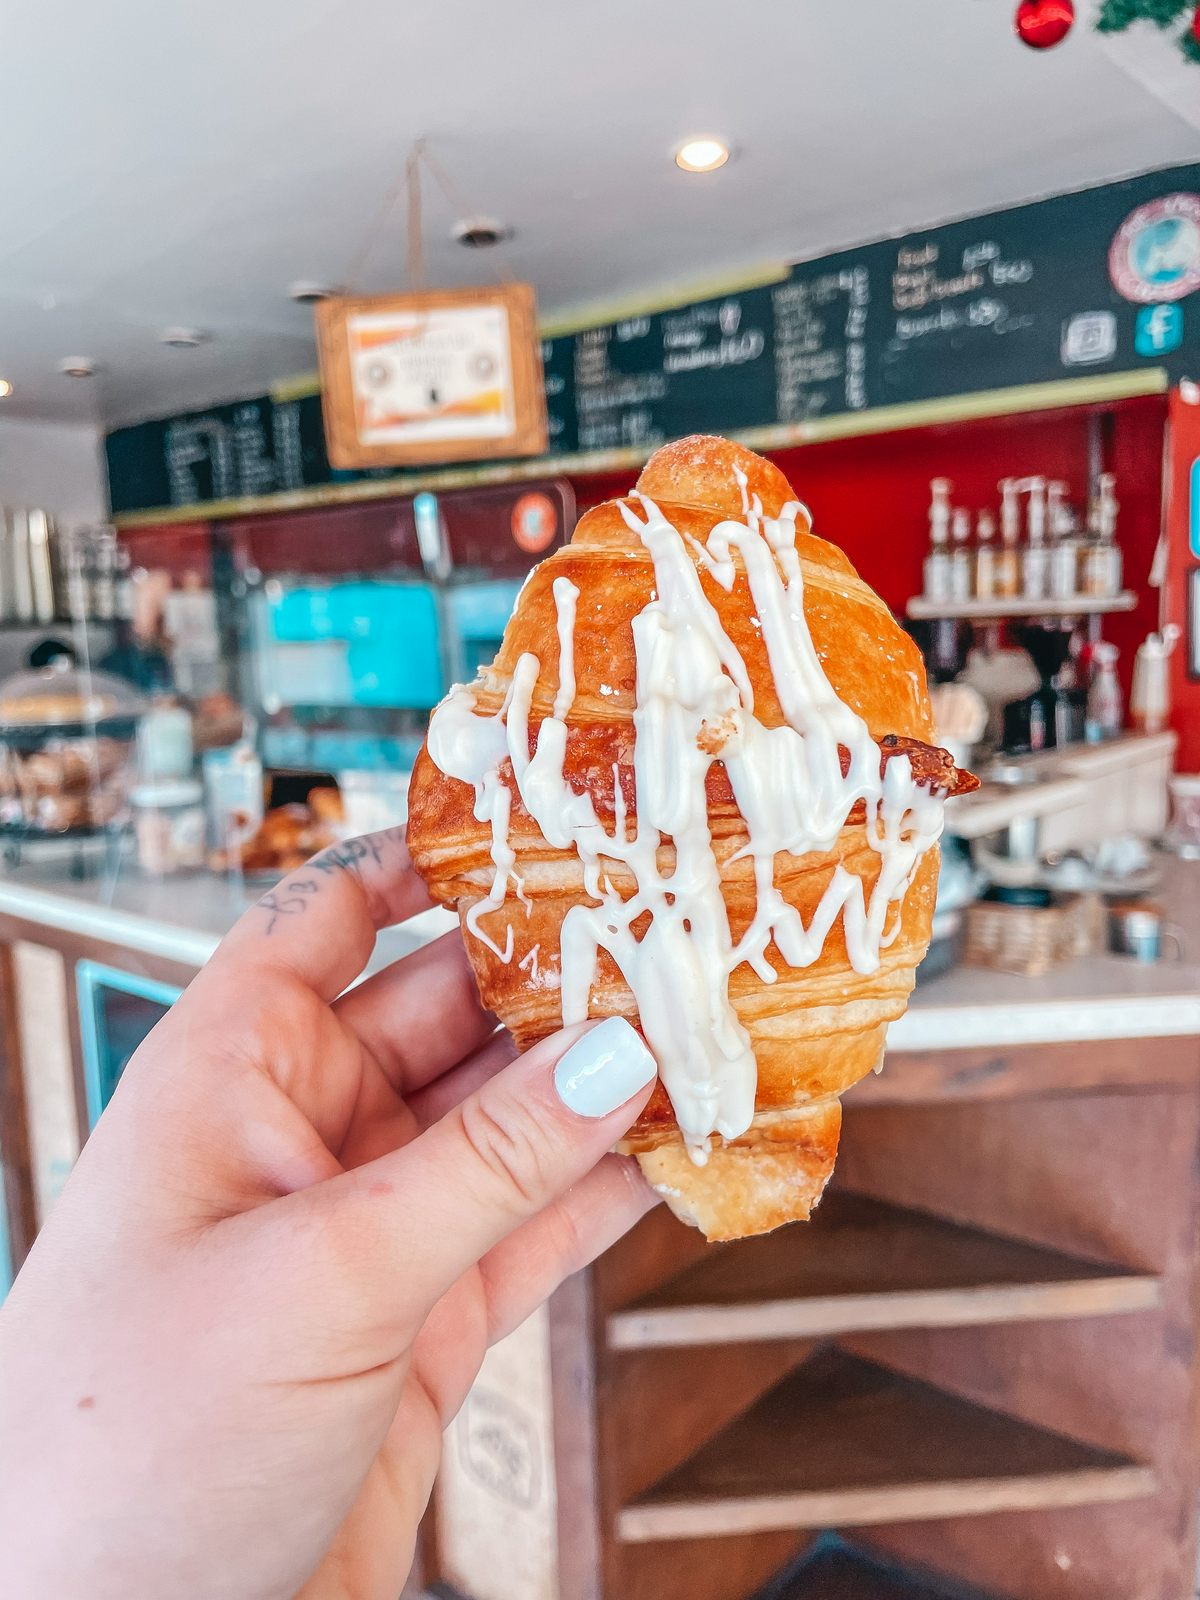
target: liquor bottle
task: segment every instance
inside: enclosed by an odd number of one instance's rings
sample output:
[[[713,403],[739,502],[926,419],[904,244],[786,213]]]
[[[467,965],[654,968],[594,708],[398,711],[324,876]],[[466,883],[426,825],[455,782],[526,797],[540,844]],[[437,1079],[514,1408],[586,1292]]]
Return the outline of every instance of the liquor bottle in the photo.
[[[102,622],[111,622],[117,613],[117,550],[116,541],[108,536],[108,530],[96,546],[95,554],[96,563],[92,570],[92,603],[95,607],[97,618]]]
[[[974,593],[979,600],[993,600],[996,592],[996,546],[995,541],[996,525],[995,518],[990,511],[979,511],[976,524],[976,540],[974,552]]]
[[[1100,475],[1098,493],[1089,519],[1091,536],[1083,551],[1082,568],[1082,589],[1087,596],[1095,598],[1112,598],[1120,592],[1122,577],[1122,554],[1115,541],[1117,518],[1119,507],[1115,497],[1115,476],[1110,473]]]
[[[972,598],[973,582],[973,552],[971,546],[971,520],[969,511],[959,507],[952,512],[951,535],[952,546],[950,560],[951,565],[950,576],[951,598],[954,603],[966,602]]]
[[[949,496],[952,486],[948,479],[940,478],[931,481],[931,501],[929,513],[930,537],[930,549],[925,559],[923,577],[924,595],[927,600],[939,604],[947,604],[951,598],[951,560],[949,548],[950,516]]]
[[[1020,523],[1019,485],[1017,480],[1008,477],[999,484],[1001,496],[1001,545],[995,556],[993,585],[996,598],[1014,598],[1021,593],[1021,574],[1019,550]]]
[[[114,604],[114,618],[119,623],[130,623],[133,617],[134,593],[132,560],[128,548],[120,545],[117,550]]]
[[[1051,482],[1048,487],[1048,512],[1052,544],[1050,559],[1050,596],[1057,601],[1071,601],[1079,595],[1080,562],[1080,542],[1074,514],[1066,500],[1068,486],[1062,482]]]
[[[1116,736],[1121,732],[1123,720],[1122,690],[1115,670],[1119,652],[1116,646],[1101,640],[1093,648],[1093,676],[1087,699],[1086,722],[1086,738],[1089,743],[1095,743]]]
[[[1028,510],[1028,541],[1021,557],[1021,593],[1028,600],[1045,600],[1050,592],[1050,552],[1046,543],[1046,480],[1040,476],[1024,480],[1029,493]]]

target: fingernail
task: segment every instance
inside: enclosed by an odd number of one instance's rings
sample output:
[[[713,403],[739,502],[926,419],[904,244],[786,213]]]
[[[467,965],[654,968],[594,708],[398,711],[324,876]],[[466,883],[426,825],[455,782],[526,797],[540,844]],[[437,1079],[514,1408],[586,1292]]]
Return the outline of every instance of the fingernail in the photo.
[[[608,1115],[653,1081],[657,1074],[655,1059],[634,1028],[621,1017],[610,1017],[591,1030],[569,1048],[555,1068],[555,1087],[560,1098],[570,1110],[583,1117],[598,1118]]]

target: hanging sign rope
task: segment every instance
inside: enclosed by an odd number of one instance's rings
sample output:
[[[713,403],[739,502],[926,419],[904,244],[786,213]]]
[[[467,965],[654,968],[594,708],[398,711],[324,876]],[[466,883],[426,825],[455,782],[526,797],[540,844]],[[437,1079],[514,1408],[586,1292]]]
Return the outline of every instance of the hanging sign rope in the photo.
[[[515,281],[505,266],[506,283],[480,288],[427,289],[424,251],[421,171],[423,164],[453,206],[458,200],[448,177],[421,140],[409,152],[402,179],[390,188],[352,264],[347,282],[356,284],[402,191],[407,199],[407,293],[326,299],[315,308],[324,425],[330,462],[337,468],[383,467],[541,454],[547,447],[547,422],[535,299],[532,286]]]

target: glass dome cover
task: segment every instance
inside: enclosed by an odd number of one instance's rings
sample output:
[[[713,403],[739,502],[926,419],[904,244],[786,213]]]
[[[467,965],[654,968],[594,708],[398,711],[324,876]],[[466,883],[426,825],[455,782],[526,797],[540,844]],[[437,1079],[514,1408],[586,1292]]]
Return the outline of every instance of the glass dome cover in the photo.
[[[130,737],[146,705],[141,695],[125,680],[109,672],[77,668],[67,657],[59,657],[40,669],[23,669],[0,682],[0,739],[31,735],[67,737],[102,733]]]

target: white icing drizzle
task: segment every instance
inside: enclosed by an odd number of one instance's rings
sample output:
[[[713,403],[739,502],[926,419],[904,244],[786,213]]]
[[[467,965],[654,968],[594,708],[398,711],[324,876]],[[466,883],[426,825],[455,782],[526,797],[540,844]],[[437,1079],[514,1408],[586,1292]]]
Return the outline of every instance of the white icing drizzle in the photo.
[[[943,796],[915,784],[908,758],[895,756],[881,772],[880,750],[862,719],[837,697],[820,663],[805,620],[796,521],[808,513],[795,501],[768,519],[740,473],[744,517],[714,526],[705,545],[681,536],[651,499],[638,495],[642,518],[622,503],[620,514],[654,560],[653,598],[633,621],[636,665],[634,772],[638,814],[632,838],[615,765],[613,834],[599,822],[590,794],[575,794],[563,775],[568,718],[575,697],[574,632],[578,588],[564,577],[553,582],[559,649],[559,690],[529,755],[529,713],[542,664],[530,653],[519,658],[505,706],[493,717],[475,714],[470,690],[455,689],[430,720],[429,754],[441,771],[476,787],[476,817],[491,824],[492,888],[467,914],[466,926],[504,962],[513,959],[512,928],[503,951],[479,926],[479,918],[503,905],[516,858],[508,841],[509,793],[497,773],[507,754],[524,806],[552,847],[577,852],[591,904],[576,904],[560,930],[563,1024],[585,1020],[601,949],[608,953],[628,984],[693,1161],[707,1161],[713,1133],[736,1139],[753,1121],[757,1074],[752,1045],[729,999],[729,976],[744,961],[768,984],[777,978],[767,954],[772,943],[792,968],[812,964],[839,915],[853,970],[869,975],[899,930],[899,914],[887,929],[888,911],[902,901],[923,854],[941,835]],[[708,822],[705,780],[712,761],[722,760],[747,831],[757,893],[755,914],[736,946],[732,939]],[[830,851],[858,801],[866,803],[866,840],[880,862],[870,894],[859,877],[838,863],[807,928],[774,882],[775,856]],[[747,667],[701,587],[700,567],[729,591],[741,558],[785,723],[771,728],[758,719]],[[610,881],[604,862],[619,863],[636,887],[624,900]],[[840,749],[850,752],[844,777]]]
[[[558,577],[553,584],[553,593],[556,605],[559,646],[559,685],[554,704],[553,714],[556,718],[565,719],[575,699],[576,685],[574,670],[574,632],[576,616],[576,605],[579,595],[579,589],[565,577]]]

